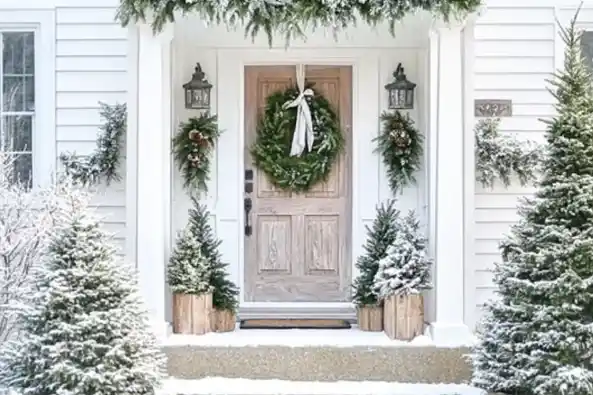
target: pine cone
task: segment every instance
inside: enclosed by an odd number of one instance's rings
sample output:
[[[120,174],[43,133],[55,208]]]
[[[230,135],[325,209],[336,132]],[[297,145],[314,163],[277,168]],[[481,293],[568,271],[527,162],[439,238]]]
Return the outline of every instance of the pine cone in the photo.
[[[402,130],[395,131],[395,130],[390,133],[390,135],[396,147],[404,149],[405,148],[409,147],[411,143],[411,139],[409,135],[406,131]]]

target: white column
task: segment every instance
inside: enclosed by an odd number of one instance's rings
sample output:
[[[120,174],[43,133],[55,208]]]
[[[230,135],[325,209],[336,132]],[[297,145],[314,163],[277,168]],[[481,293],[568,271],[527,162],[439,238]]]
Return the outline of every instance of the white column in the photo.
[[[166,285],[165,272],[169,246],[170,218],[170,195],[171,187],[170,164],[171,118],[171,46],[172,34],[170,25],[162,34],[154,35],[148,24],[140,24],[132,29],[137,29],[138,46],[137,57],[137,96],[131,91],[132,101],[137,100],[135,109],[137,129],[135,138],[136,146],[136,233],[137,237],[136,250],[136,262],[139,273],[139,283],[143,298],[151,316],[153,327],[158,337],[167,336],[168,328],[166,321]]]
[[[432,241],[435,263],[433,274],[434,284],[435,320],[430,327],[432,337],[437,344],[458,345],[466,344],[472,337],[464,318],[465,295],[464,266],[465,247],[464,220],[466,194],[464,190],[464,182],[474,182],[464,179],[464,155],[466,154],[464,132],[464,73],[463,63],[462,26],[442,26],[433,30],[430,37],[431,99],[431,118],[430,137],[431,154],[430,181]]]

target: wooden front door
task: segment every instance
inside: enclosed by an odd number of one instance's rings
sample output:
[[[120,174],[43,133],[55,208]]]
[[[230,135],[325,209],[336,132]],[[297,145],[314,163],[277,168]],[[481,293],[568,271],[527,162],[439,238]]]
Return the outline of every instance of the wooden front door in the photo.
[[[246,66],[245,72],[245,166],[247,179],[252,170],[253,191],[244,195],[252,200],[252,209],[249,215],[252,232],[251,236],[245,236],[245,278],[244,291],[246,302],[347,302],[351,293],[350,203],[351,177],[351,158],[352,74],[350,66],[307,66],[306,71],[306,81],[314,83],[314,88],[325,96],[338,112],[346,142],[345,152],[335,164],[331,175],[327,183],[318,185],[306,194],[292,194],[276,190],[253,164],[249,150],[255,139],[258,116],[264,112],[266,96],[296,83],[296,66]]]

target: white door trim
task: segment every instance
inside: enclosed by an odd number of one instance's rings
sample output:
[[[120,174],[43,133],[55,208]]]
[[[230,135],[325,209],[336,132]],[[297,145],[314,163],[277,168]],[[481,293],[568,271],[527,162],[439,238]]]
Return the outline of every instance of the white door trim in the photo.
[[[218,55],[218,100],[219,126],[224,130],[221,142],[218,147],[219,169],[219,185],[232,179],[236,180],[238,184],[224,191],[235,190],[234,194],[225,193],[218,196],[217,203],[217,226],[227,227],[230,222],[236,222],[236,251],[237,263],[231,262],[230,271],[240,288],[240,307],[243,312],[250,309],[291,310],[310,311],[313,315],[315,310],[351,309],[352,303],[275,303],[245,302],[243,289],[244,279],[244,243],[243,186],[244,160],[243,156],[244,134],[244,67],[248,65],[271,65],[304,63],[308,65],[352,65],[352,71],[352,178],[352,197],[351,201],[352,219],[351,239],[352,243],[352,273],[353,279],[357,274],[354,264],[365,236],[364,224],[369,218],[368,199],[361,199],[361,175],[365,175],[365,166],[372,166],[375,172],[378,164],[360,160],[373,150],[371,142],[378,129],[379,101],[379,57],[377,51],[365,49],[298,49],[280,50],[258,49],[237,49],[219,50]],[[373,200],[369,212],[373,212],[376,201]],[[233,177],[225,178],[232,171],[234,171]],[[234,111],[239,116],[232,116]]]

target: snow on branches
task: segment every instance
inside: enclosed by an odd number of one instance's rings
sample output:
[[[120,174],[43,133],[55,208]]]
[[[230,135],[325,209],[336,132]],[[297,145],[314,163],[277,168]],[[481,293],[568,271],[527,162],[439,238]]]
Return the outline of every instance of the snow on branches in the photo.
[[[15,161],[0,155],[0,290],[0,344],[13,337],[16,333],[15,318],[31,285],[32,279],[32,273],[41,259],[56,220],[65,203],[69,201],[80,201],[88,198],[84,192],[75,188],[69,180],[65,179],[43,188],[30,189],[27,185],[14,181],[13,172]]]
[[[523,187],[536,179],[536,174],[540,164],[542,152],[541,147],[530,141],[522,142],[513,137],[500,134],[499,129],[500,119],[485,119],[479,121],[475,129],[475,166],[476,180],[484,187],[492,188],[496,180],[500,180],[506,188],[510,185],[512,177],[516,176]]]
[[[171,256],[168,268],[168,279],[170,287],[174,293],[185,294],[193,294],[197,295],[212,292],[213,288],[210,284],[210,280],[212,275],[212,266],[207,258],[202,252],[202,244],[197,234],[193,233],[193,227],[189,224],[180,234],[177,240],[175,248]]]
[[[104,120],[104,124],[100,128],[97,140],[97,148],[90,156],[79,157],[76,153],[61,153],[60,159],[64,166],[65,173],[75,181],[85,185],[97,184],[101,179],[105,179],[107,184],[113,181],[119,181],[122,177],[117,173],[119,167],[123,140],[125,136],[127,121],[127,112],[125,104],[108,105],[100,102],[101,109],[100,114]]]
[[[160,31],[166,23],[174,21],[176,14],[196,13],[207,23],[222,24],[228,26],[244,25],[246,30],[245,34],[254,38],[260,31],[266,34],[270,45],[275,34],[282,34],[287,42],[298,37],[305,38],[307,28],[329,27],[337,31],[355,25],[359,19],[373,27],[382,22],[387,22],[393,35],[397,22],[407,15],[420,11],[428,11],[446,20],[462,17],[478,9],[482,0],[267,0],[121,0],[117,17],[124,26],[145,19],[147,15],[151,16],[152,27],[156,31]]]
[[[479,340],[472,352],[472,384],[491,393],[538,395],[590,395],[593,391],[593,285],[593,144],[593,80],[581,52],[581,32],[576,27],[576,14],[569,27],[559,29],[565,48],[563,70],[558,71],[551,82],[551,92],[555,98],[556,115],[548,121],[545,136],[547,142],[540,179],[533,197],[524,199],[519,208],[520,219],[501,243],[502,260],[495,266],[493,282],[497,289],[495,297],[486,304],[477,335]]]
[[[387,251],[386,256],[379,261],[379,267],[374,280],[375,292],[382,298],[394,295],[404,295],[417,294],[432,287],[430,280],[430,268],[433,260],[427,256],[427,240],[421,232],[419,223],[414,212],[410,211],[404,218],[398,217],[395,223],[395,239]]]
[[[154,395],[160,384],[164,373],[164,358],[150,329],[148,315],[142,304],[134,271],[131,267],[118,259],[107,235],[100,230],[98,221],[88,212],[87,200],[74,198],[62,199],[41,263],[34,271],[30,297],[24,298],[24,305],[17,315],[19,337],[4,344],[0,357],[0,385],[22,394],[59,394],[80,395],[91,394]]]
[[[356,265],[359,273],[353,283],[353,302],[359,306],[371,306],[381,304],[374,289],[374,283],[380,260],[385,257],[389,248],[393,243],[396,238],[396,234],[398,230],[397,223],[400,213],[396,206],[396,200],[393,199],[376,206],[376,215],[371,227],[366,226],[367,239],[363,247],[364,253],[357,258]]]

